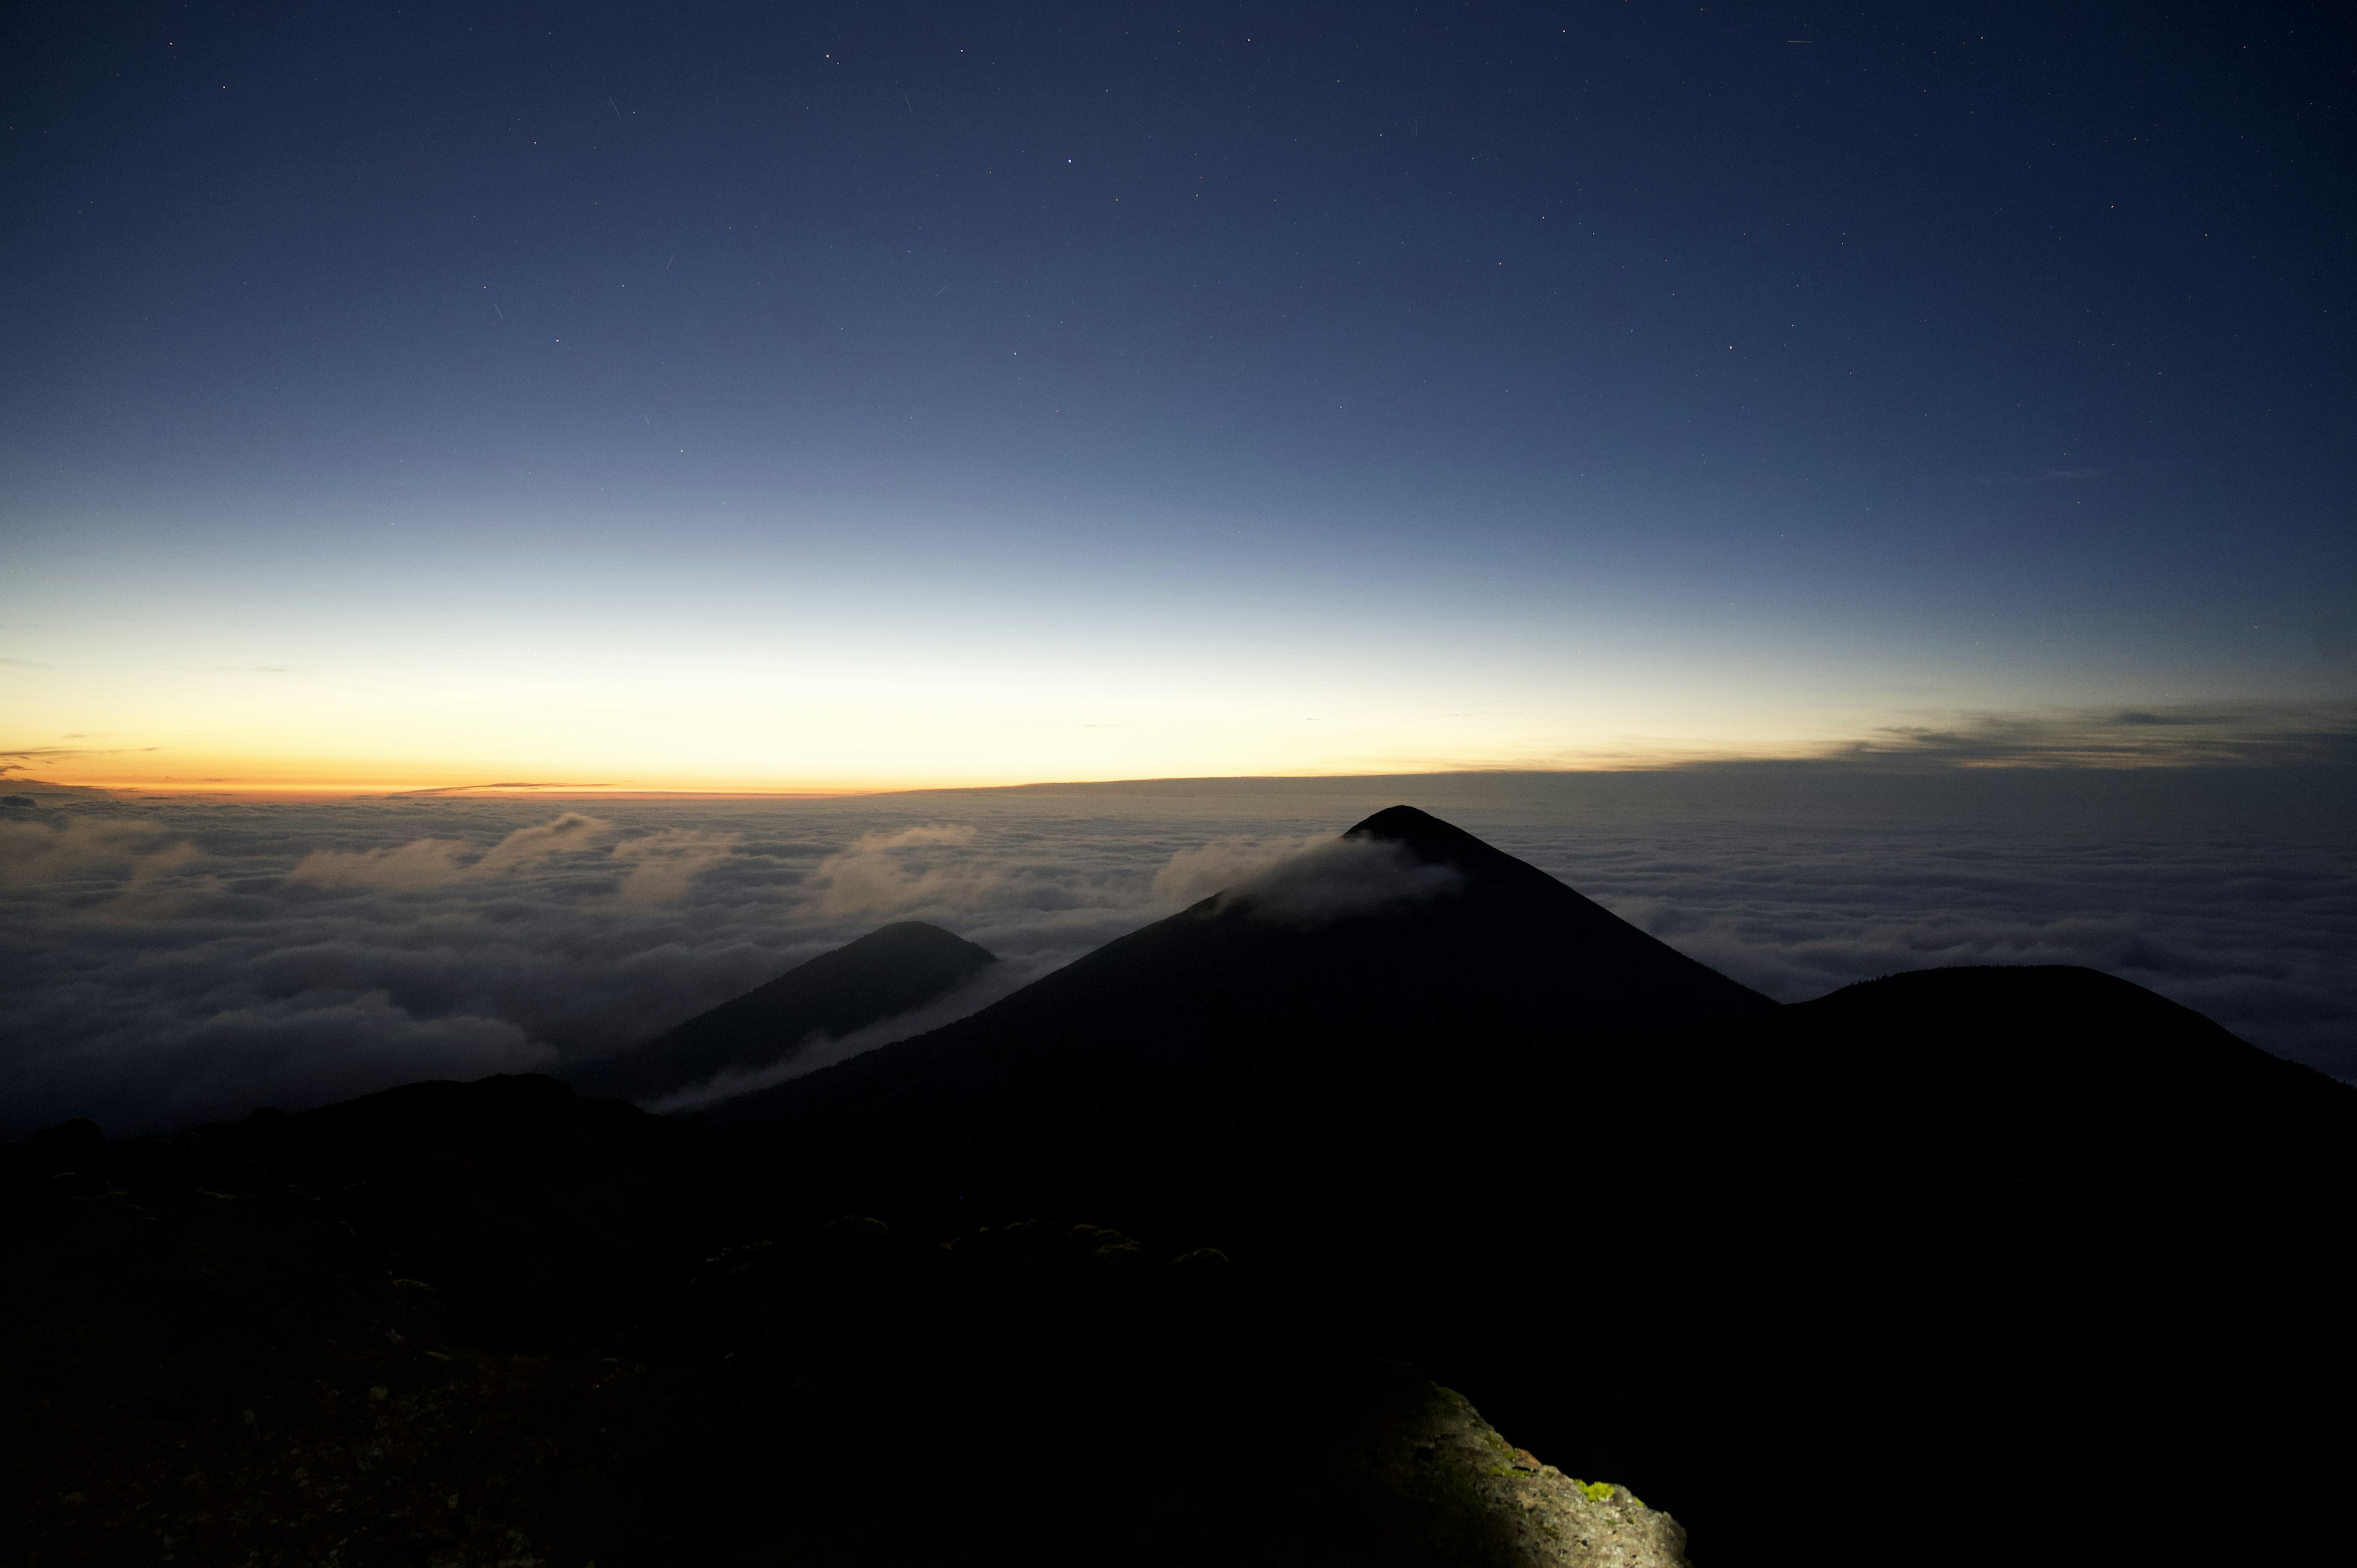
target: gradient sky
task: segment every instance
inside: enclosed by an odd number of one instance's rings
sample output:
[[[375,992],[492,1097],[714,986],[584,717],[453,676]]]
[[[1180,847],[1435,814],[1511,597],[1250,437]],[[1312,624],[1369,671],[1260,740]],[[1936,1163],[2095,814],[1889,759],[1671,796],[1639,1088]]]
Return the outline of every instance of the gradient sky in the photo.
[[[2317,714],[2357,695],[2351,31],[2334,6],[618,5],[19,5],[0,27],[0,763],[70,783],[441,785],[511,779],[662,788],[799,789],[1788,756],[1992,715]]]

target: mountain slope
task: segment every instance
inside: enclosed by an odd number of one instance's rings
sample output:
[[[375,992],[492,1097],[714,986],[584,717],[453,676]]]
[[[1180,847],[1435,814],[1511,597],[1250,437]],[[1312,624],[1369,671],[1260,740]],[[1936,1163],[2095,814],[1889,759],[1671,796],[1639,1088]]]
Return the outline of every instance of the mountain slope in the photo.
[[[1736,1021],[1632,1033],[1609,1058],[1539,1060],[1512,1081],[1461,1080],[1442,1087],[1432,1120],[1458,1133],[1539,1150],[1565,1143],[1566,1107],[1601,1102],[1624,1108],[1624,1114],[1583,1119],[1576,1137],[1589,1145],[1655,1150],[1707,1145],[1821,1149],[2228,1137],[2263,1127],[2334,1141],[2357,1132],[2357,1092],[2307,1067],[2268,1055],[2197,1013],[2132,983],[2088,969],[2061,966],[1975,966],[1917,971],[1857,983],[1820,998]]]
[[[929,1149],[1010,1153],[1118,1165],[1238,1155],[1270,1147],[1383,1136],[1415,1108],[1426,1086],[1463,1075],[1505,1074],[1627,1032],[1770,1014],[1774,1004],[1634,929],[1548,875],[1422,811],[1401,805],[1372,816],[1328,845],[1108,945],[963,1021],[715,1110],[715,1121],[885,1116]]]
[[[1292,1304],[1219,1251],[1004,1208],[936,1227],[942,1187],[902,1166],[878,1183],[830,1160],[747,1160],[707,1130],[530,1077],[413,1085],[320,1110],[107,1145],[86,1122],[0,1151],[0,1511],[12,1563],[494,1564],[923,1563],[935,1568],[1684,1568],[1681,1527],[1620,1487],[1582,1484],[1512,1446],[1466,1402]]]
[[[1969,1139],[2147,1135],[2252,1122],[2346,1134],[2357,1112],[2357,1094],[2312,1069],[2271,1056],[2197,1013],[2124,979],[2075,966],[2016,966],[1929,969],[1864,982],[1781,1011],[1768,1037],[1781,1044],[1831,1132],[1858,1134],[1898,1122],[1913,1133]]]
[[[584,1093],[649,1101],[730,1069],[750,1072],[770,1065],[814,1034],[837,1036],[909,1011],[936,998],[997,961],[987,950],[927,923],[909,921],[886,926],[839,949],[820,955],[751,991],[687,1020],[662,1036],[622,1056],[583,1065],[569,1076]]]

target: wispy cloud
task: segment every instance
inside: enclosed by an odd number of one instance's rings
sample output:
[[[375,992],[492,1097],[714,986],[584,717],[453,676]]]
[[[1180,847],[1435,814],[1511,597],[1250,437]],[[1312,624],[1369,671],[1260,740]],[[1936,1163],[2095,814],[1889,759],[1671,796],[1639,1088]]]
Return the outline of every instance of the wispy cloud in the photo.
[[[202,858],[199,851],[153,821],[135,818],[89,816],[55,812],[38,819],[0,822],[0,886],[30,887],[100,880],[113,891],[143,891],[161,876]]]
[[[499,782],[437,787],[400,791],[388,795],[386,799],[417,799],[466,794],[477,792],[536,791],[614,788],[612,783],[596,784],[556,781],[504,781]]]
[[[1330,837],[1229,890],[1222,903],[1273,923],[1309,928],[1454,892],[1462,885],[1462,876],[1452,865],[1422,864],[1404,845],[1374,839]]]
[[[518,829],[485,851],[465,840],[425,838],[380,849],[359,851],[316,850],[306,856],[288,874],[288,881],[327,887],[397,889],[431,887],[466,880],[489,878],[567,851],[589,848],[597,836],[609,830],[607,822],[567,812],[549,822]]]
[[[823,861],[816,870],[823,909],[834,917],[899,917],[969,906],[987,899],[1001,870],[969,854],[977,832],[970,824],[929,823],[895,831],[864,833],[847,848]]]
[[[726,857],[739,839],[736,832],[667,827],[632,836],[619,836],[611,822],[567,811],[547,822],[515,829],[487,849],[465,839],[429,837],[371,850],[312,850],[287,875],[288,882],[338,889],[414,890],[488,884],[531,870],[559,857],[575,856],[582,869],[621,870],[610,896],[626,903],[654,907],[683,897],[694,879]]]
[[[1330,832],[1272,836],[1229,834],[1177,853],[1156,873],[1153,885],[1156,904],[1168,910],[1185,908],[1205,898],[1254,881],[1281,865],[1334,839]]]
[[[156,753],[163,748],[156,746],[99,748],[53,746],[0,748],[0,777],[60,762],[95,757]]]
[[[615,890],[615,897],[624,902],[650,906],[672,903],[685,896],[695,878],[728,857],[741,837],[738,833],[690,829],[665,829],[618,843],[610,850],[611,858],[630,867]]]
[[[1889,726],[1826,754],[1826,759],[1867,766],[1914,768],[2087,768],[2273,767],[2357,762],[2357,703],[2249,703],[2131,709],[2061,709],[2028,714],[1966,714],[1943,724]]]

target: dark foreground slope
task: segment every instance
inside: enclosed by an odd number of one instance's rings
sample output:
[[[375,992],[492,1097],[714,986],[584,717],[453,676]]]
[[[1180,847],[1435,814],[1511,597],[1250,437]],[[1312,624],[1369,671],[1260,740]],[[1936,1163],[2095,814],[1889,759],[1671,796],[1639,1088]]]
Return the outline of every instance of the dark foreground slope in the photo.
[[[650,1101],[726,1071],[751,1073],[772,1065],[813,1036],[841,1036],[932,1002],[997,961],[987,950],[927,923],[907,921],[886,926],[834,950],[816,956],[757,988],[682,1023],[662,1036],[622,1055],[584,1064],[568,1074],[584,1093]]]
[[[1548,875],[1424,812],[1403,805],[1368,818],[1330,846],[1117,940],[962,1022],[717,1109],[715,1119],[741,1124],[773,1119],[884,1118],[917,1146],[942,1153],[1017,1155],[1109,1169],[1221,1160],[1307,1144],[1376,1142],[1419,1118],[1432,1088],[1586,1061],[1631,1031],[1769,1015],[1774,1004],[1620,920]]]
[[[2341,1319],[2350,1305],[2347,1140],[2040,1141],[1921,1147],[1561,1151],[1419,1144],[1123,1187],[920,1158],[812,1130],[737,1138],[524,1079],[414,1087],[315,1113],[107,1146],[86,1130],[5,1152],[0,1364],[0,1561],[346,1563],[1574,1563],[1566,1541],[1666,1549],[1668,1524],[1617,1491],[1589,1499],[1561,1474],[1620,1480],[1694,1529],[1702,1562],[1835,1565],[2330,1561],[2345,1476],[2335,1429],[2357,1389]],[[1428,1377],[1462,1391],[1550,1466],[1511,1451]]]
[[[1140,1239],[1073,1217],[1081,1194],[987,1188],[988,1173],[919,1167],[841,1146],[751,1152],[616,1102],[585,1102],[545,1078],[410,1087],[326,1111],[107,1147],[84,1124],[1,1153],[8,1228],[0,1316],[0,1560],[12,1563],[542,1564],[1231,1564],[1677,1568],[1682,1532],[1621,1489],[1580,1484],[1506,1444],[1464,1402],[1270,1288],[1271,1275],[1187,1238]]]

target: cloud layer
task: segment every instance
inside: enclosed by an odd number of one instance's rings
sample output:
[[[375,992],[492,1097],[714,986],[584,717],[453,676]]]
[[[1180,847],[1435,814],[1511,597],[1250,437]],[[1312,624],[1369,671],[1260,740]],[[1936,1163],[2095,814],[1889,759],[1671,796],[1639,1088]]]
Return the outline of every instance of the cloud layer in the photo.
[[[0,1137],[85,1113],[118,1135],[242,1113],[256,1104],[307,1105],[418,1078],[533,1069],[618,1051],[889,919],[928,918],[1002,954],[992,987],[811,1052],[838,1056],[950,1017],[1168,911],[1224,889],[1247,889],[1271,918],[1308,920],[1447,890],[1414,868],[1332,844],[1335,832],[1401,800],[1424,806],[1540,865],[1678,948],[1786,1001],[1890,971],[1962,962],[2083,962],[2154,987],[2276,1051],[2357,1078],[2357,835],[2341,822],[2346,781],[2289,783],[2181,769],[2162,782],[1996,768],[1969,780],[1765,767],[1671,774],[1256,781],[934,794],[834,801],[599,802],[594,815],[547,802],[451,799],[302,804],[113,801],[50,796],[0,821]]]

